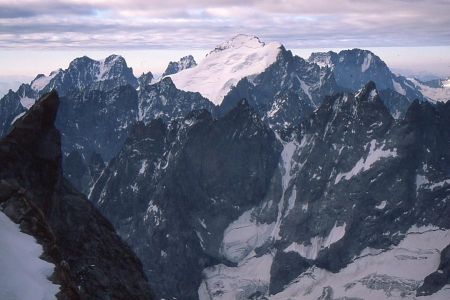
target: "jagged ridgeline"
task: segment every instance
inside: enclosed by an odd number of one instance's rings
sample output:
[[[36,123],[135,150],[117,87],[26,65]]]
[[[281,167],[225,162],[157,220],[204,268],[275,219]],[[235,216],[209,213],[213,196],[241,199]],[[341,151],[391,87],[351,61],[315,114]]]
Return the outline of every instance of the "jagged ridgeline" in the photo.
[[[27,111],[36,98],[54,88],[61,96],[55,126],[61,133],[62,172],[74,187],[84,193],[106,218],[139,258],[156,299],[376,299],[448,299],[450,287],[448,256],[450,240],[449,198],[450,194],[450,108],[445,81],[427,83],[394,74],[375,53],[359,49],[313,54],[306,60],[295,55],[279,43],[265,43],[253,36],[239,35],[219,45],[197,64],[191,55],[170,63],[162,77],[156,79],[150,71],[136,79],[122,57],[114,55],[98,62],[85,57],[74,60],[67,69],[38,77],[15,92],[11,91],[0,100],[1,134],[14,133],[14,120]]]

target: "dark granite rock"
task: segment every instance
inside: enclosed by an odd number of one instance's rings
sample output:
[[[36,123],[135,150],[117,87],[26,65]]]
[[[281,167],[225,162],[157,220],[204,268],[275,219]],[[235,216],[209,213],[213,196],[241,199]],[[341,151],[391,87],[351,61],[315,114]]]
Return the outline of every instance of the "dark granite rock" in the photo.
[[[61,162],[62,158],[60,136],[54,125],[59,104],[59,98],[55,91],[45,95],[22,117],[15,123],[11,131],[0,143],[0,170],[1,210],[15,222],[19,222],[22,230],[34,236],[44,249],[44,258],[57,265],[52,280],[62,286],[58,299],[152,299],[149,287],[140,262],[129,247],[121,240],[110,223],[102,216],[86,198],[72,187],[62,176]]]

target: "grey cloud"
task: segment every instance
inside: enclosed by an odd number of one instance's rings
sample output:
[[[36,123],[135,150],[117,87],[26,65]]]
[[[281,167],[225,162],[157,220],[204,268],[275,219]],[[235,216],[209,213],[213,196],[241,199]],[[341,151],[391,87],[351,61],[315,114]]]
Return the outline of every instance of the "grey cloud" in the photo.
[[[97,8],[89,4],[65,3],[56,1],[51,3],[35,1],[30,3],[25,1],[8,2],[0,0],[0,19],[27,18],[39,16],[50,16],[57,17],[79,15],[95,15],[97,12]]]
[[[447,14],[450,9],[450,1],[358,0],[327,1],[323,0],[308,1],[290,0],[281,1],[263,0],[258,1],[248,0],[217,1],[195,0],[190,1],[172,0],[145,1],[141,0],[120,1],[116,0],[100,1],[94,6],[79,0],[75,2],[31,2],[23,7],[7,5],[0,0],[0,48],[25,48],[29,47],[52,48],[185,48],[210,49],[220,42],[238,33],[248,33],[257,35],[267,41],[281,41],[291,48],[316,47],[391,46],[450,45],[450,19]]]

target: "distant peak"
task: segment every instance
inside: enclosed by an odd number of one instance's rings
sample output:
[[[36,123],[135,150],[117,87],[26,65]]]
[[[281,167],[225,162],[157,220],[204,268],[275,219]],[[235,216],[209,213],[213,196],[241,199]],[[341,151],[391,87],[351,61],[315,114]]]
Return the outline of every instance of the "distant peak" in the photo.
[[[359,54],[366,54],[364,55],[373,54],[371,55],[375,54],[369,50],[365,49],[358,48],[354,48],[350,50],[343,50],[340,52],[347,52]]]
[[[51,76],[53,76],[63,71],[61,68],[58,68],[58,69],[51,72],[50,75]]]
[[[100,62],[104,61],[106,63],[110,63],[108,64],[119,62],[125,62],[125,60],[122,56],[114,54],[113,54],[103,59],[105,60],[100,60]]]
[[[72,60],[69,65],[69,68],[73,68],[79,65],[95,62],[93,61],[96,61],[87,56],[81,56],[83,57],[79,57]]]
[[[188,55],[183,57],[177,62],[170,61],[165,71],[162,76],[163,77],[175,74],[183,70],[191,68],[197,66],[197,64],[193,56],[192,55]]]
[[[152,73],[150,71],[146,73],[142,73],[142,74],[138,79],[139,85],[141,86],[150,85],[154,77]]]
[[[196,64],[196,62],[193,56],[192,55],[189,55],[182,57],[179,62],[183,63],[184,62],[190,62],[194,64],[195,66]]]

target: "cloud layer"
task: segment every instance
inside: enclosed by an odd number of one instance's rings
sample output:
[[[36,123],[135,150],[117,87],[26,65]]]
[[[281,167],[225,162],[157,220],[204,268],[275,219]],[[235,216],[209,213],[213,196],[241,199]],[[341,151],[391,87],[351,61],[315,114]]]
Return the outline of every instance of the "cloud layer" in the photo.
[[[450,0],[335,0],[331,1],[319,0],[310,1],[296,0],[220,0],[216,1],[200,0],[130,0],[126,1],[112,0],[82,0],[42,1],[28,0],[18,1],[0,0],[0,49],[64,49],[68,48],[103,49],[113,48],[140,49],[208,49],[238,33],[248,33],[257,35],[266,41],[280,41],[290,48],[325,47],[420,46],[450,45]]]

